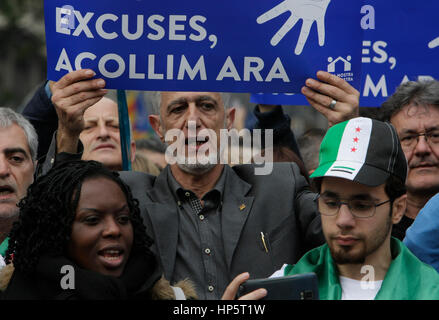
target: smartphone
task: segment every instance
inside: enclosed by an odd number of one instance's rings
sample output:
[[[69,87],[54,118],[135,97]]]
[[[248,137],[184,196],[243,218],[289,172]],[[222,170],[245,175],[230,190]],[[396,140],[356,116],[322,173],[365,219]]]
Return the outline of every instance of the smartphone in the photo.
[[[264,288],[267,290],[267,295],[262,300],[319,300],[318,281],[317,277],[315,273],[306,273],[289,276],[279,277],[274,278],[256,279],[248,280],[240,286],[238,293],[238,298],[248,293],[257,289]]]

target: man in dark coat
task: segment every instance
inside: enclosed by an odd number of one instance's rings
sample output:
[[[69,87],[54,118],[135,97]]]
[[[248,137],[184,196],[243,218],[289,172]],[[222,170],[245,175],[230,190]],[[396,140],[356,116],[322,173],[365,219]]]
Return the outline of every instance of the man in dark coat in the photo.
[[[166,135],[173,130],[183,133],[183,139],[168,141],[183,148],[185,156],[166,167],[158,177],[136,172],[123,172],[122,177],[131,187],[135,197],[139,200],[145,224],[155,241],[155,248],[166,277],[172,283],[188,277],[195,283],[199,299],[219,299],[229,282],[241,272],[248,271],[252,278],[267,277],[284,263],[295,263],[305,251],[323,243],[320,219],[313,199],[315,194],[310,191],[296,164],[273,164],[267,174],[255,174],[256,165],[243,165],[232,167],[220,161],[211,161],[219,158],[213,145],[220,146],[221,131],[232,128],[234,117],[234,108],[226,108],[224,94],[212,92],[164,92],[156,94],[155,113],[149,116],[151,124],[161,139],[165,141]],[[311,80],[303,90],[311,105],[326,115],[331,124],[357,115],[359,93],[342,79],[321,71],[317,80]],[[58,125],[58,130],[79,124],[75,119],[91,104],[86,100],[81,102],[76,101],[74,106],[61,106],[55,103],[55,107],[68,116],[59,119],[64,123]],[[82,91],[88,82],[88,91],[99,90],[96,80],[84,79],[85,70],[78,70],[69,75],[70,80],[75,84],[75,77],[81,80]],[[81,92],[73,90],[71,86],[64,86],[54,93],[52,101],[56,100],[78,98]],[[213,133],[208,139],[200,136],[203,130]],[[187,156],[192,149],[197,156],[192,160]],[[75,153],[67,148],[59,151]]]

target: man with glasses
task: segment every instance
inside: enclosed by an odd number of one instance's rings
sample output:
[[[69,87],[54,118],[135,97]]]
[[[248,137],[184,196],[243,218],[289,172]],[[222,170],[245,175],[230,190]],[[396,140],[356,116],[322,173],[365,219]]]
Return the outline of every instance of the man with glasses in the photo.
[[[325,300],[418,299],[439,299],[439,275],[434,269],[417,259],[398,239],[391,237],[392,225],[398,223],[404,213],[406,204],[405,183],[407,172],[407,163],[394,127],[390,124],[366,118],[356,118],[330,127],[321,144],[319,166],[311,176],[319,193],[316,199],[321,217],[326,244],[310,251],[303,256],[296,265],[286,265],[273,276],[315,272],[318,278],[320,298]]]
[[[401,240],[404,238],[406,230],[411,225],[421,209],[432,196],[439,192],[439,81],[429,80],[430,81],[407,82],[398,87],[394,94],[383,104],[380,110],[380,117],[382,121],[390,121],[397,131],[403,150],[408,162],[409,171],[406,183],[407,191],[407,209],[401,221],[393,230],[393,235]]]

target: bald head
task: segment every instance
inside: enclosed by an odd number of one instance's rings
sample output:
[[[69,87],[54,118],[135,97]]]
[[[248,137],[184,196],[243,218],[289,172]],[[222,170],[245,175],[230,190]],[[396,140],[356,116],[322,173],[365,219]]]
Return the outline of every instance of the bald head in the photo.
[[[122,161],[119,126],[118,107],[115,101],[104,96],[100,101],[87,109],[84,114],[84,128],[80,135],[80,139],[84,147],[82,160],[93,160],[101,162],[108,168],[114,170],[122,170]],[[134,155],[135,146],[132,142],[132,155]]]

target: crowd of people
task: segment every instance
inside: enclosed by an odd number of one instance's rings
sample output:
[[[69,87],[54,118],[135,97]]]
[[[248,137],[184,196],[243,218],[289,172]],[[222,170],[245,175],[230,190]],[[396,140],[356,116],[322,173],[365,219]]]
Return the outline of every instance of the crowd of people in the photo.
[[[313,272],[318,276],[320,299],[439,299],[439,243],[435,234],[439,227],[437,215],[439,183],[439,81],[404,82],[382,106],[376,119],[360,117],[359,92],[339,77],[321,70],[301,88],[310,105],[327,118],[329,130],[313,129],[296,139],[281,105],[256,105],[254,111],[257,122],[253,129],[270,130],[273,140],[263,140],[257,151],[262,155],[272,154],[270,174],[256,174],[258,155],[246,163],[232,165],[220,161],[222,131],[232,129],[236,112],[227,93],[209,92],[152,92],[153,107],[148,119],[156,134],[154,138],[130,142],[132,170],[123,172],[117,100],[113,91],[105,89],[105,82],[88,69],[71,72],[56,82],[48,81],[42,84],[21,114],[0,107],[0,297],[6,299],[235,299],[240,285],[247,280]],[[167,139],[173,129],[182,133],[183,161],[170,163],[167,150],[179,138]],[[268,292],[262,287],[239,299],[262,299]],[[202,129],[209,129],[212,135],[201,136]],[[245,152],[242,139],[236,150]],[[370,271],[365,279],[364,266]],[[198,156],[191,159],[190,150]]]

